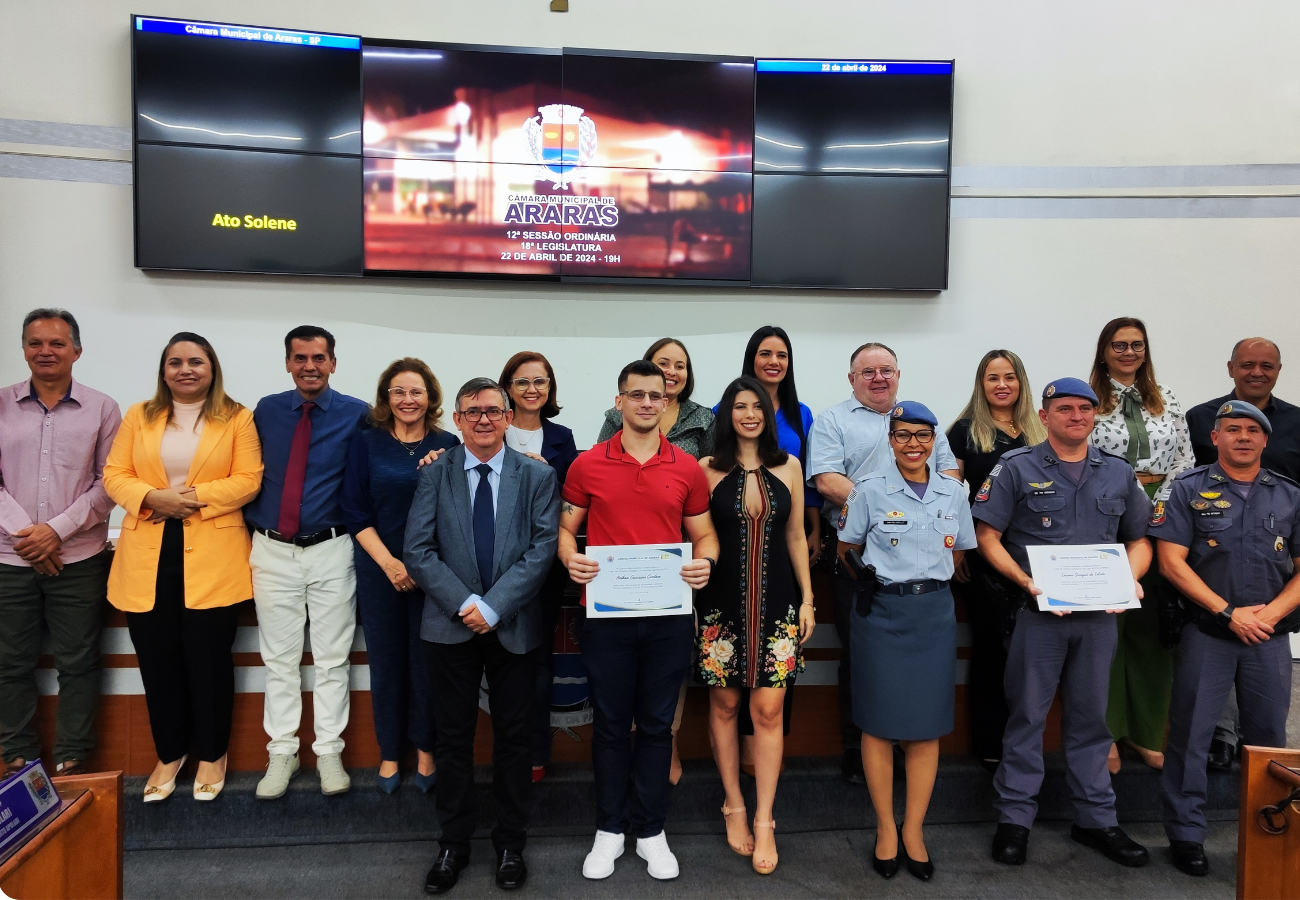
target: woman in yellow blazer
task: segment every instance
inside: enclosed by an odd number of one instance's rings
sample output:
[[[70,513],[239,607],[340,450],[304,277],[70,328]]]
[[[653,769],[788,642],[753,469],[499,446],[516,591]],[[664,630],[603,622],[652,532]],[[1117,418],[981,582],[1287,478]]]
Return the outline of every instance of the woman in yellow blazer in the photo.
[[[155,398],[130,408],[118,433],[103,472],[108,495],[126,511],[107,586],[109,603],[125,612],[142,677],[158,761],[144,791],[144,802],[167,800],[175,788],[176,775],[192,750],[200,761],[193,792],[195,800],[213,800],[223,788],[234,695],[233,645],[237,623],[235,605],[251,597],[250,542],[240,508],[259,492],[263,469],[260,444],[250,411],[225,395],[218,358],[207,339],[185,331],[172,337],[161,357]]]

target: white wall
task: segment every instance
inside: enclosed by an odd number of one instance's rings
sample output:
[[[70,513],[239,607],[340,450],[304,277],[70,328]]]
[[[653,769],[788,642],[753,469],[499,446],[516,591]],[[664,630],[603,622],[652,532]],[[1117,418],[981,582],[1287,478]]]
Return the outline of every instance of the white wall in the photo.
[[[847,354],[863,340],[882,340],[900,351],[904,397],[925,401],[946,421],[964,405],[978,358],[992,346],[1009,346],[1026,358],[1035,387],[1063,374],[1086,376],[1097,329],[1116,314],[1147,318],[1160,377],[1189,405],[1227,391],[1223,365],[1233,341],[1246,334],[1267,333],[1294,355],[1300,234],[1299,167],[1249,168],[1249,164],[1294,164],[1300,137],[1300,86],[1292,55],[1300,5],[1275,0],[1231,7],[1209,2],[923,2],[720,0],[572,0],[570,14],[551,14],[545,0],[349,3],[336,0],[0,2],[0,122],[18,120],[130,127],[128,19],[130,12],[428,40],[762,55],[951,58],[957,59],[956,167],[950,291],[932,295],[467,284],[421,281],[148,275],[132,268],[130,186],[32,177],[31,156],[127,159],[123,151],[58,148],[0,138],[0,348],[0,384],[25,377],[17,330],[24,311],[39,305],[67,305],[82,321],[86,351],[76,376],[129,404],[151,393],[157,355],[169,334],[184,328],[206,334],[221,354],[231,394],[246,402],[291,385],[282,368],[281,335],[304,321],[324,325],[339,336],[337,388],[369,398],[379,369],[398,354],[429,360],[448,390],[474,375],[496,375],[508,354],[525,348],[544,351],[556,365],[565,422],[583,444],[593,441],[619,367],[664,333],[683,337],[696,360],[698,400],[712,402],[738,367],[746,337],[758,324],[780,323],[794,336],[800,394],[816,412],[846,396]],[[1300,399],[1299,365],[1285,369],[1278,393]]]

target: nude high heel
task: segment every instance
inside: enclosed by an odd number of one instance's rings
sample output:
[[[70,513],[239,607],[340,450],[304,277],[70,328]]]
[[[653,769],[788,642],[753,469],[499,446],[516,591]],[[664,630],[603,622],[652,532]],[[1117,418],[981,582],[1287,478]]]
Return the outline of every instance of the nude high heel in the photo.
[[[775,858],[767,865],[760,864],[757,854],[757,850],[755,850],[752,861],[753,870],[762,875],[770,875],[777,867],[779,859]],[[775,820],[766,823],[762,823],[755,820],[753,823],[753,829],[764,828],[772,829],[774,835],[776,824]],[[768,862],[764,859],[764,863]]]
[[[224,787],[225,779],[224,775],[220,781],[213,783],[204,783],[200,784],[196,778],[192,793],[194,801],[212,801],[218,796]]]
[[[169,798],[175,789],[177,776],[187,760],[187,754],[182,757],[174,775],[169,782],[158,786],[146,785],[143,796],[143,802],[148,803],[160,802]]]
[[[743,817],[746,813],[746,807],[743,805],[737,808],[729,808],[724,804],[721,808],[725,823],[727,817],[734,814],[741,814]],[[739,855],[746,857],[750,857],[753,851],[746,852],[742,849],[733,844],[728,840],[728,844],[733,851]]]

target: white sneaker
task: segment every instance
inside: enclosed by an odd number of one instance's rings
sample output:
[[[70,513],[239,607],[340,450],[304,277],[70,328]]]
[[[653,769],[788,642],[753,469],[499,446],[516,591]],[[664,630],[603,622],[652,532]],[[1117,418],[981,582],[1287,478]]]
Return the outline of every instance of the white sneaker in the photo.
[[[271,800],[280,798],[285,794],[292,776],[299,771],[300,765],[298,755],[271,754],[266,773],[259,782],[256,789],[256,798],[260,800]]]
[[[623,833],[616,834],[599,830],[598,829],[592,849],[585,858],[582,873],[585,878],[596,880],[607,878],[615,871],[615,860],[625,852],[625,839]]]
[[[341,754],[337,753],[320,754],[317,761],[317,765],[322,795],[331,796],[347,792],[350,788],[351,782],[350,777],[342,765]]]
[[[669,848],[666,839],[666,833],[661,831],[658,835],[648,838],[638,838],[636,846],[636,854],[647,862],[647,871],[650,876],[656,879],[663,880],[673,879],[679,876],[679,867],[675,856]]]

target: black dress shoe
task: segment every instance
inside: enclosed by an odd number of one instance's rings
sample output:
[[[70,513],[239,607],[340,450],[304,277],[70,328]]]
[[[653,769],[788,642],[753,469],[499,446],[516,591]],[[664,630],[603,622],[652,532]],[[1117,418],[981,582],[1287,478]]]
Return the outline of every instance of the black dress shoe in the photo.
[[[873,844],[872,863],[873,870],[883,878],[887,880],[891,879],[899,872],[899,856],[897,855],[891,859],[881,859],[876,856],[875,847]],[[876,842],[878,845],[878,834]]]
[[[1143,867],[1150,861],[1147,849],[1133,840],[1118,826],[1114,826],[1102,829],[1087,829],[1072,824],[1071,836],[1077,842],[1098,850],[1112,861],[1128,867]]]
[[[440,894],[448,892],[456,885],[459,873],[466,868],[469,862],[469,853],[450,849],[442,849],[432,868],[427,873],[425,885],[425,892],[429,894]]]
[[[1230,742],[1218,739],[1214,739],[1211,743],[1207,761],[1208,768],[1223,771],[1231,770],[1234,754],[1234,747]]]
[[[1190,841],[1170,841],[1170,849],[1173,863],[1178,869],[1186,874],[1197,877],[1202,877],[1207,875],[1209,871],[1209,864],[1202,844]]]
[[[927,881],[931,880],[935,872],[935,868],[931,859],[924,862],[919,862],[910,858],[902,844],[900,838],[900,851],[906,862],[906,866],[910,874],[922,881]]]
[[[1028,828],[1008,823],[1001,823],[998,827],[993,840],[992,849],[992,856],[995,861],[1008,865],[1023,865],[1027,857],[1027,845],[1030,833]]]
[[[521,853],[508,849],[504,849],[499,853],[498,864],[495,879],[498,887],[505,890],[513,890],[521,888],[525,884],[527,877],[527,869],[523,859]]]
[[[859,748],[845,749],[842,759],[841,772],[844,781],[851,784],[865,784],[866,781]]]

